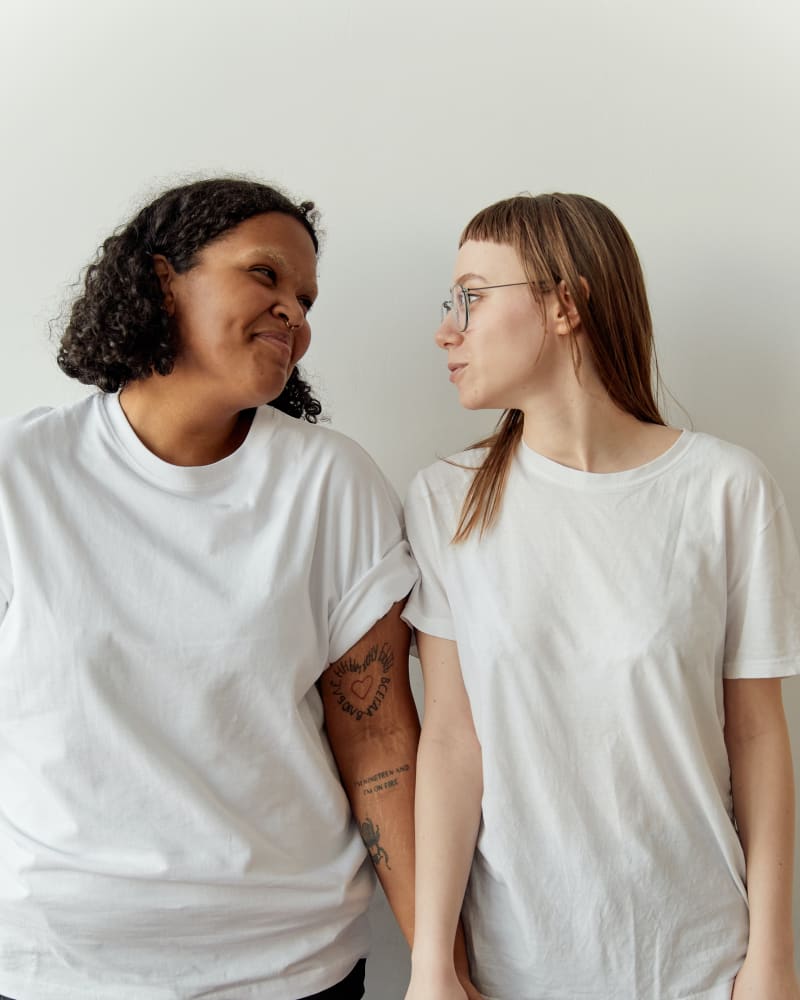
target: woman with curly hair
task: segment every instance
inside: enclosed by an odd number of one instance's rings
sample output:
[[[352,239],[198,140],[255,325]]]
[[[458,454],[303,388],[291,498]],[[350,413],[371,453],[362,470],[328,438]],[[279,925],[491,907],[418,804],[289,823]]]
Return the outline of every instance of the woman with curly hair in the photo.
[[[312,203],[296,204],[274,188],[246,180],[218,179],[184,185],[158,197],[104,243],[68,319],[57,359],[65,373],[101,390],[78,403],[6,420],[0,434],[0,991],[17,1000],[173,1000],[214,996],[224,1000],[291,1000],[309,996],[349,1000],[363,996],[366,917],[376,869],[406,936],[411,934],[413,774],[418,725],[407,677],[408,636],[398,612],[417,575],[402,536],[396,497],[367,455],[348,438],[315,424],[321,408],[296,366],[310,342],[309,312],[317,295],[317,218]]]

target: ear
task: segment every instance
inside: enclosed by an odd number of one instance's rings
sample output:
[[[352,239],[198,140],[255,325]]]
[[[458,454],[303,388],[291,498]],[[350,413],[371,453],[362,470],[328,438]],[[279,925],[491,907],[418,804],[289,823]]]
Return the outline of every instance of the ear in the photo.
[[[175,299],[172,284],[175,273],[174,269],[166,257],[160,254],[156,254],[152,256],[153,268],[158,278],[163,297],[163,301],[162,306],[169,316],[173,316],[175,311]]]
[[[565,281],[561,280],[556,288],[553,306],[552,327],[555,333],[562,336],[579,332],[582,326],[581,319],[575,301],[570,293]],[[584,277],[580,276],[579,279],[587,301],[591,295],[588,283]]]

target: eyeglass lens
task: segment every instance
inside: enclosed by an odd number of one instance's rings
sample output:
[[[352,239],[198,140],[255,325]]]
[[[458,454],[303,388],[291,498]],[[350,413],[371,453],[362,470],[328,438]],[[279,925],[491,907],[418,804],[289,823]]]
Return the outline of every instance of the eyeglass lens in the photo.
[[[464,332],[468,324],[468,306],[467,293],[463,286],[457,285],[451,289],[451,298],[442,302],[441,309],[442,322],[446,321],[448,317],[452,314],[452,321],[454,325],[459,332]]]
[[[468,307],[465,289],[460,284],[453,289],[453,298],[456,323],[457,329],[461,332],[466,330],[468,323]]]
[[[468,306],[467,293],[463,286],[457,285],[451,289],[454,317],[454,325],[459,332],[463,332],[467,329],[469,315],[468,312]]]

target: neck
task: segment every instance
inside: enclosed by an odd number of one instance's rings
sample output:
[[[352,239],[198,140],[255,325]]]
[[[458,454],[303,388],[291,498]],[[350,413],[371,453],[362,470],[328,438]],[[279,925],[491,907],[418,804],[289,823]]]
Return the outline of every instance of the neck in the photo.
[[[253,410],[237,411],[225,406],[213,406],[203,399],[202,406],[196,401],[189,402],[174,392],[173,387],[166,384],[169,377],[153,376],[127,385],[121,392],[120,401],[124,414],[135,433],[148,449],[164,461],[177,466],[199,466],[212,464],[232,454],[246,438],[253,416]]]
[[[562,389],[550,396],[527,401],[521,408],[524,414],[523,439],[527,447],[564,466],[589,472],[602,473],[616,472],[640,466],[662,454],[676,441],[680,431],[665,426],[642,422],[616,405],[599,382],[591,381],[587,386],[576,381],[567,392]]]

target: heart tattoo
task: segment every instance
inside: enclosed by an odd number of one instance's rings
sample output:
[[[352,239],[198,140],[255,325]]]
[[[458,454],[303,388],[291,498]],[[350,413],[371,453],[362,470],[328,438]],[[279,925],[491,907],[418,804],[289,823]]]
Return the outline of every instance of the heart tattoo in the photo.
[[[350,658],[339,661],[333,668],[333,676],[330,681],[331,690],[342,711],[359,721],[366,717],[370,718],[379,710],[385,698],[391,682],[390,672],[393,664],[393,655],[389,643],[380,646],[374,645],[367,652],[362,661]]]
[[[366,701],[374,683],[372,676],[367,676],[360,680],[354,681],[351,686],[351,691],[356,697],[362,701]]]

